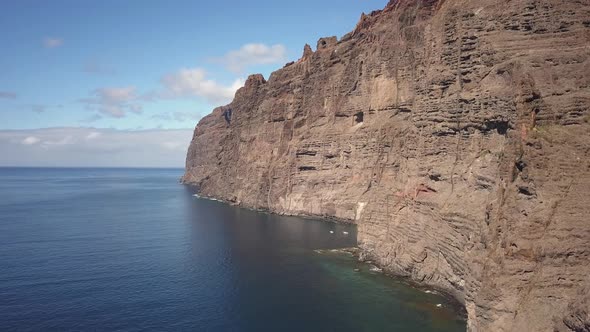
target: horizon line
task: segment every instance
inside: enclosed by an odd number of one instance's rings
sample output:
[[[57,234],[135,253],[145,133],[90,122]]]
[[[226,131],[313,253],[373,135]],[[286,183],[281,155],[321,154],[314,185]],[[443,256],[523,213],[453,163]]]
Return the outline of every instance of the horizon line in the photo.
[[[0,165],[0,169],[13,168],[17,168],[40,169],[185,169],[185,167],[161,166],[101,166],[13,166],[5,165],[7,166]]]

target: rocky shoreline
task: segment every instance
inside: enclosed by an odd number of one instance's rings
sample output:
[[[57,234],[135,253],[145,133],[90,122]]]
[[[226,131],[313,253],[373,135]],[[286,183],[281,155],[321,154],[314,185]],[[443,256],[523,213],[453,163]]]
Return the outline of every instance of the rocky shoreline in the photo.
[[[447,299],[453,312],[463,320],[467,320],[467,314],[464,303],[461,303],[460,300],[444,289],[439,289],[432,287],[425,283],[421,283],[406,276],[396,274],[392,271],[387,270],[387,266],[381,266],[376,262],[368,258],[359,247],[347,247],[349,248],[329,249],[317,249],[313,251],[319,254],[331,253],[332,254],[351,255],[360,264],[364,264],[370,267],[370,272],[380,273],[391,278],[402,281],[408,286],[422,291],[426,293],[431,293],[439,295]],[[196,193],[192,196],[194,196],[200,199],[205,199],[214,201],[261,213],[273,213],[272,211],[261,209],[251,209],[241,206],[234,202],[229,202],[218,198],[202,196]],[[296,215],[289,215],[296,217],[313,220],[320,220],[338,223],[348,224],[352,224],[351,222],[332,218],[324,218],[316,216]],[[197,192],[197,188],[187,184],[194,192]]]
[[[467,313],[464,304],[459,301],[451,294],[442,289],[437,289],[407,277],[397,275],[389,271],[384,266],[380,266],[375,262],[364,257],[361,249],[357,247],[352,247],[348,248],[320,250],[315,250],[315,252],[322,254],[328,252],[334,254],[352,255],[360,264],[368,265],[370,272],[379,273],[396,280],[401,281],[408,286],[430,294],[436,294],[445,298],[451,306],[452,310],[460,317],[465,320],[467,320]]]
[[[358,247],[347,247],[349,248],[329,249],[317,249],[313,251],[319,254],[329,253],[336,254],[345,254],[353,256],[359,263],[370,266],[372,272],[381,273],[391,278],[402,281],[408,286],[428,293],[432,293],[440,295],[447,299],[452,305],[453,311],[462,319],[467,320],[467,314],[464,303],[463,303],[451,293],[444,289],[440,289],[433,287],[426,283],[422,283],[407,276],[395,274],[395,271],[389,271],[386,266],[379,265],[376,261],[372,260]],[[260,213],[267,213],[274,214],[274,212],[263,209],[253,209],[241,206],[239,204],[212,197],[202,196],[197,193],[192,195],[200,199],[206,199]],[[319,216],[297,215],[287,215],[290,216],[317,221],[319,220],[337,223],[348,224],[353,224],[351,221],[332,218],[324,218]],[[187,184],[194,192],[197,192],[197,188]]]

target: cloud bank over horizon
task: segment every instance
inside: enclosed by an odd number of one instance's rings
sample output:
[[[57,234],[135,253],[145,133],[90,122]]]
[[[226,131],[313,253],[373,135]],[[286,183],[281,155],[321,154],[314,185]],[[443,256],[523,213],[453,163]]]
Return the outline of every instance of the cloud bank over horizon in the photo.
[[[3,157],[0,161],[0,166],[68,167],[184,167],[186,152],[192,137],[193,129],[185,129],[165,130],[161,129],[139,130],[128,130],[106,129],[86,127],[65,127],[61,128],[48,128],[28,130],[0,130],[0,153]]]

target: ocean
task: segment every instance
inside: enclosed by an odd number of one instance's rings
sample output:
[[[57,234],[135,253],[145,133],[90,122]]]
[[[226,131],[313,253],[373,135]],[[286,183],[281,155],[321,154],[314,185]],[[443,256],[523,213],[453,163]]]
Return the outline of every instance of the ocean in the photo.
[[[94,169],[0,168],[0,331],[449,331],[465,331],[466,325],[448,300],[438,295],[413,288],[404,282],[372,271],[370,265],[359,263],[350,255],[330,250],[357,245],[355,226],[301,218],[280,216],[247,210],[196,197],[191,188],[178,183],[183,169]]]

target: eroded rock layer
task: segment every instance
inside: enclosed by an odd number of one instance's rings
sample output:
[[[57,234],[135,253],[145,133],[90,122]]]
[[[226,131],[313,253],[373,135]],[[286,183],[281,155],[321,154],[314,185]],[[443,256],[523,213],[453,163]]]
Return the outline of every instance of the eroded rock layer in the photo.
[[[267,81],[260,75],[251,76],[230,105],[218,108],[199,122],[188,152],[184,182],[196,185],[202,194],[244,206],[286,214],[328,217],[358,223],[358,240],[364,254],[393,272],[445,290],[466,304],[470,331],[590,331],[590,0],[415,0],[390,2],[385,9],[362,16],[355,30],[338,41],[335,37],[319,39],[316,52],[306,45],[302,58],[273,73]]]

